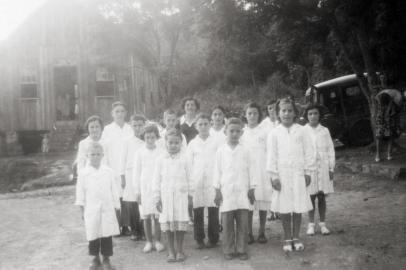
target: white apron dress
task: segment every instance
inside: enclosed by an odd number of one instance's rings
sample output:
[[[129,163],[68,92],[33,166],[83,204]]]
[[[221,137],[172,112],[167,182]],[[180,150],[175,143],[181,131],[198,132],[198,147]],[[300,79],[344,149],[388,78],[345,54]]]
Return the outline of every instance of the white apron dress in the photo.
[[[233,149],[227,144],[223,144],[218,150],[215,157],[215,161],[213,183],[213,187],[216,189],[220,189],[222,194],[223,200],[220,208],[220,212],[226,212],[241,209],[245,209],[249,210],[252,206],[249,201],[248,196],[248,190],[257,188],[257,169],[250,155],[250,153],[243,145],[239,144]]]
[[[120,203],[118,194],[114,180],[114,173],[108,166],[101,165],[99,169],[87,165],[80,173],[76,187],[76,199],[75,204],[84,207],[84,220],[87,240],[91,241],[99,238],[117,235],[120,233],[117,219],[115,209],[120,209]]]
[[[256,200],[255,205],[255,210],[260,210],[265,211],[270,210],[271,204],[272,189],[271,185],[270,176],[266,169],[267,138],[268,132],[263,128],[258,125],[254,128],[245,127],[243,130],[243,134],[241,138],[241,144],[245,145],[247,149],[251,152],[251,156],[254,160],[258,173],[258,181],[257,186],[255,190],[255,196]]]
[[[279,121],[275,120],[277,121],[270,121],[272,120],[268,117],[266,117],[266,118],[262,120],[260,124],[259,124],[261,128],[265,129],[268,133],[279,124]]]
[[[193,196],[193,191],[190,182],[190,166],[185,153],[180,152],[173,156],[168,153],[164,154],[158,158],[154,173],[153,182],[154,180],[154,202],[161,200],[162,204],[162,211],[159,215],[159,221],[161,224],[162,231],[186,231],[189,219],[188,208],[188,195]]]
[[[133,173],[135,157],[136,153],[145,145],[144,141],[134,136],[126,140],[124,148],[124,158],[123,156],[124,173],[126,181],[125,187],[123,191],[123,201],[132,202],[136,202],[135,190],[133,184]]]
[[[156,164],[157,159],[165,153],[157,147],[153,149],[148,149],[145,144],[137,153],[135,158],[134,165],[132,181],[133,181],[134,190],[135,194],[141,194],[141,200],[139,203],[139,208],[142,219],[146,219],[149,215],[153,215],[158,218],[159,213],[156,208],[156,202],[154,201],[153,184],[153,175]]]
[[[309,194],[312,195],[322,192],[325,194],[334,193],[333,181],[331,181],[329,176],[329,172],[334,172],[335,164],[335,153],[334,146],[329,130],[325,127],[319,124],[318,126],[314,128],[307,124],[305,127],[306,130],[309,134],[312,140],[313,148],[316,152],[316,169],[312,175],[311,174],[312,180],[310,185],[308,188]]]
[[[304,127],[294,123],[289,129],[280,124],[269,134],[268,141],[268,148],[267,169],[271,174],[271,179],[279,179],[281,183],[281,191],[274,190],[272,194],[272,199],[271,210],[275,212],[284,213],[305,213],[312,209],[310,197],[305,182],[304,174],[311,175],[315,169],[315,156],[310,137]]]
[[[77,165],[77,170],[78,174],[84,168],[85,168],[88,163],[88,158],[87,156],[89,147],[91,143],[96,142],[91,139],[90,136],[89,136],[79,142],[77,156],[75,162]],[[99,141],[96,141],[102,145],[104,155],[101,164],[106,165],[108,165],[107,162],[106,156],[108,156],[108,147],[105,141],[100,139]]]
[[[193,208],[206,207],[215,207],[214,201],[215,197],[215,190],[213,187],[213,176],[214,158],[220,142],[210,135],[205,141],[198,135],[189,142],[187,150],[188,158],[191,164],[191,182],[193,186],[194,193],[193,200]]]
[[[108,146],[109,151],[106,156],[106,160],[108,165],[112,168],[115,174],[116,185],[119,192],[120,197],[124,196],[123,195],[123,190],[121,186],[121,176],[123,172],[123,164],[124,142],[128,139],[134,136],[134,132],[129,124],[125,123],[122,128],[114,122],[104,127],[102,135],[102,140],[104,140]]]

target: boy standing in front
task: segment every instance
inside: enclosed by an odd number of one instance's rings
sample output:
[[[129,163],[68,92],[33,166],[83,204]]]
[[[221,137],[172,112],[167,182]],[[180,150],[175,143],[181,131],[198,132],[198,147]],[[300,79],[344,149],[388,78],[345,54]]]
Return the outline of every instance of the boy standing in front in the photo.
[[[229,260],[237,257],[241,260],[247,260],[248,256],[247,252],[248,246],[248,211],[255,201],[255,197],[254,193],[257,181],[254,162],[249,153],[248,149],[239,143],[242,132],[243,124],[241,120],[237,118],[230,118],[226,126],[227,143],[220,147],[216,153],[214,171],[214,178],[213,185],[216,191],[215,200],[215,204],[220,207],[221,216],[223,228],[223,251],[225,259]],[[236,232],[233,230],[236,224]]]
[[[103,264],[103,269],[113,269],[109,259],[113,254],[113,249],[112,236],[119,234],[119,228],[116,216],[115,210],[120,209],[120,205],[119,196],[116,187],[113,170],[104,165],[100,165],[103,155],[103,148],[99,142],[92,142],[88,150],[88,157],[89,163],[84,169],[80,171],[76,188],[76,205],[80,206],[82,213],[82,217],[85,223],[86,237],[89,242],[89,255],[94,257],[90,266],[90,270],[96,270]],[[103,257],[103,263],[100,261],[100,252]]]

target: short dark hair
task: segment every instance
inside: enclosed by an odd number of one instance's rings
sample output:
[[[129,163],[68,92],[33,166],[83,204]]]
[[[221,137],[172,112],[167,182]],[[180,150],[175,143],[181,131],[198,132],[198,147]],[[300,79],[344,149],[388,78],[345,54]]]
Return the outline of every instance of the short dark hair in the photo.
[[[294,120],[296,120],[299,116],[299,111],[293,99],[288,97],[284,97],[286,98],[282,98],[277,101],[276,104],[275,108],[278,120],[281,121],[280,116],[279,118],[280,104],[291,104],[295,113],[295,117]]]
[[[94,115],[93,115],[89,117],[86,121],[84,126],[86,131],[88,132],[89,124],[92,122],[98,122],[100,124],[102,131],[104,127],[104,126],[103,122],[100,116]]]
[[[196,110],[200,110],[200,104],[198,100],[192,97],[188,97],[184,99],[183,98],[182,105],[182,110],[186,109],[185,108],[186,102],[191,101],[193,101],[196,107]]]
[[[241,129],[244,125],[243,121],[239,118],[235,117],[232,117],[228,119],[226,123],[226,130],[229,126],[230,125],[234,124],[236,125],[240,125],[241,127]]]
[[[215,106],[212,110],[212,114],[215,110],[219,110],[222,111],[223,115],[226,116],[226,111],[224,107],[220,105]]]
[[[200,119],[205,119],[209,121],[210,123],[211,119],[210,115],[209,115],[206,113],[199,113],[197,117],[196,118],[196,122]]]
[[[275,105],[276,101],[277,100],[272,99],[274,100],[267,101],[269,102],[267,103],[265,112],[266,116],[270,117],[269,116],[269,114],[268,107],[271,106]]]
[[[149,133],[153,133],[155,134],[157,138],[161,138],[160,137],[159,131],[156,125],[154,124],[148,124],[144,129],[144,137],[145,139],[145,134]]]
[[[112,103],[112,110],[117,107],[120,106],[124,107],[125,110],[127,110],[127,107],[125,103],[121,101],[116,101]]]
[[[130,121],[143,121],[145,124],[146,120],[146,117],[143,115],[139,114],[135,114],[130,117]]]
[[[179,137],[181,141],[183,140],[181,131],[179,129],[175,128],[171,129],[169,129],[165,134],[165,140],[167,140],[169,136],[174,136]]]
[[[305,109],[304,114],[303,116],[306,121],[309,122],[308,117],[308,112],[311,110],[316,110],[314,109],[318,110],[319,114],[319,121],[321,121],[321,119],[322,119],[324,115],[323,110],[321,105],[317,104],[312,104],[308,105]]]
[[[251,103],[246,104],[244,108],[244,117],[246,112],[249,108],[253,108],[257,109],[258,113],[258,122],[259,124],[262,120],[263,116],[261,108],[258,104],[254,102],[249,102]]]

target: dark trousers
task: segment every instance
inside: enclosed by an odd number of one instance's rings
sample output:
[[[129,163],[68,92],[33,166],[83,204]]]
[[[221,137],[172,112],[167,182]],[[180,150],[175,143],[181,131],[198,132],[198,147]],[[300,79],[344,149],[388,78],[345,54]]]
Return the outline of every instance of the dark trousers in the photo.
[[[112,237],[110,236],[111,237],[100,238],[90,241],[89,242],[89,255],[94,256],[99,256],[100,252],[104,257],[109,257],[113,255],[113,248]]]
[[[131,228],[131,231],[132,235],[140,236],[144,236],[143,225],[140,216],[139,207],[137,202],[133,202],[125,201],[123,203],[123,208],[125,213],[123,218],[122,219],[122,226],[127,226]]]
[[[222,241],[224,254],[243,253],[247,253],[248,245],[248,210],[244,209],[240,209],[221,213],[222,222],[223,228],[223,236]]]
[[[219,209],[216,207],[208,207],[208,238],[211,244],[216,244],[219,239]],[[204,207],[193,208],[194,216],[194,239],[198,242],[203,242],[205,237],[204,226]]]

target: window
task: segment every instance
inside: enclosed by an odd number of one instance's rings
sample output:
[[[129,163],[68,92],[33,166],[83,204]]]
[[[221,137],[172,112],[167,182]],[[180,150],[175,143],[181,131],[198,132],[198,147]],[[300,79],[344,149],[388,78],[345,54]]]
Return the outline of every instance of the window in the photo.
[[[360,94],[361,92],[359,87],[357,86],[353,86],[351,87],[347,87],[345,90],[346,97],[347,96],[356,96]]]
[[[38,97],[37,83],[36,72],[34,68],[30,68],[26,67],[20,70],[20,97],[29,99],[30,98],[38,98],[39,96]]]
[[[112,97],[116,96],[114,94],[114,78],[107,68],[103,67],[99,67],[96,71],[96,96]]]

